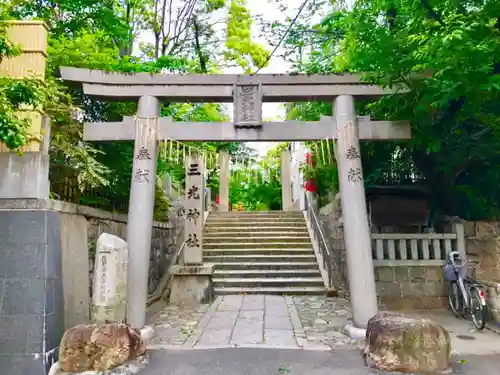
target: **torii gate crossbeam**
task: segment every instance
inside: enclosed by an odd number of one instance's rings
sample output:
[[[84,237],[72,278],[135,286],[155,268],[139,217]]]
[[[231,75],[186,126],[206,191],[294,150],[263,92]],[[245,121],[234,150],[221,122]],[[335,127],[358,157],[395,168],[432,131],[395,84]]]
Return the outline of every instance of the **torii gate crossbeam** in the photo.
[[[233,123],[199,122],[174,122],[170,117],[163,117],[159,119],[158,140],[174,139],[178,141],[244,142],[261,141],[269,142],[278,141],[301,141],[331,139],[338,139],[338,133],[335,118],[330,116],[322,116],[321,121],[299,121],[263,122],[260,127],[242,128],[233,127]],[[402,140],[411,138],[411,129],[409,123],[404,121],[399,122],[385,121],[371,121],[369,117],[358,117],[359,139],[375,141],[390,140]],[[134,117],[127,116],[120,122],[92,123],[85,123],[83,138],[88,141],[112,141],[135,140],[136,121]]]

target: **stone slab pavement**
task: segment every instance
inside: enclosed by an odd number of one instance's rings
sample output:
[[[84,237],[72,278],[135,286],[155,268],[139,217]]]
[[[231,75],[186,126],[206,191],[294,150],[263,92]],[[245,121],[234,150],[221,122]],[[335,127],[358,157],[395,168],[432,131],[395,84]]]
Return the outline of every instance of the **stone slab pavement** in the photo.
[[[150,363],[143,375],[253,375],[324,375],[334,373],[338,375],[358,375],[383,373],[376,370],[364,367],[361,355],[362,342],[355,341],[342,334],[342,328],[350,317],[349,302],[343,299],[320,296],[274,296],[239,295],[218,297],[211,305],[191,306],[181,306],[158,304],[150,309],[148,315],[149,323],[155,326],[156,336],[149,346],[151,357]],[[459,366],[462,374],[498,375],[500,366],[500,335],[487,330],[479,332],[474,330],[471,322],[455,318],[449,311],[430,311],[423,312],[407,311],[405,315],[419,317],[426,316],[443,325],[451,334],[454,361],[467,360],[467,364]]]
[[[154,306],[149,312],[149,323],[155,326],[156,336],[151,343],[150,349],[199,349],[245,347],[318,350],[323,351],[362,348],[363,343],[351,339],[343,334],[343,328],[351,316],[349,302],[345,299],[320,296],[287,296],[235,295],[218,297],[211,305],[189,306],[161,305]],[[458,355],[481,355],[500,354],[500,335],[488,330],[478,332],[474,330],[471,321],[457,319],[450,311],[435,311],[429,310],[424,312],[407,311],[405,315],[420,317],[426,316],[441,324],[451,333],[452,351]]]
[[[156,336],[149,347],[157,349],[166,349],[178,346],[185,348],[261,347],[297,349],[302,348],[320,350],[331,350],[331,345],[325,340],[315,337],[308,331],[310,338],[306,335],[299,312],[292,297],[265,295],[232,295],[218,297],[212,305],[198,309],[186,307],[182,309],[184,313],[170,311],[168,306],[160,310],[152,320],[156,331]],[[347,342],[353,341],[346,336],[336,331],[328,333]],[[171,319],[172,312],[176,316],[175,320],[182,316],[183,321],[181,325]],[[338,324],[339,329],[344,325]],[[342,321],[347,322],[345,316]]]
[[[357,375],[382,374],[392,374],[365,367],[362,360],[360,350],[354,349],[340,349],[328,352],[322,351],[279,349],[270,350],[259,348],[224,348],[203,350],[194,349],[188,350],[157,350],[151,352],[149,365],[141,374],[146,375],[289,375]],[[498,375],[500,366],[500,356],[496,355],[480,356],[471,355],[460,358],[468,360],[466,366],[460,369],[463,375]]]

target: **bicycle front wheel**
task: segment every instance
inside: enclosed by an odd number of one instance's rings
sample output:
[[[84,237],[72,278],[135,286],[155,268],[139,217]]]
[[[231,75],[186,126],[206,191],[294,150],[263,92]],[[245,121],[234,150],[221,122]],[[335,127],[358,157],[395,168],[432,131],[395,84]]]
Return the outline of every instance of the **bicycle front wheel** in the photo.
[[[459,285],[455,282],[451,282],[449,283],[449,287],[448,296],[449,306],[451,310],[457,317],[461,318],[464,316],[463,311],[462,294],[460,290]]]
[[[485,326],[486,320],[485,306],[482,304],[479,291],[475,288],[471,288],[470,293],[470,311],[473,324],[477,330],[483,330]]]

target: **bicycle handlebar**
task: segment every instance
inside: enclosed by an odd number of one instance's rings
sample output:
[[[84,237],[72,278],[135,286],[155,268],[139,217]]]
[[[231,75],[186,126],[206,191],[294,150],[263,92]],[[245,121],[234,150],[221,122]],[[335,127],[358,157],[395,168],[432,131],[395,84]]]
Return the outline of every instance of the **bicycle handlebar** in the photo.
[[[456,260],[461,260],[460,253],[457,251],[452,251],[448,254],[449,260],[455,267],[463,266],[463,264],[458,265],[457,263],[456,265]]]

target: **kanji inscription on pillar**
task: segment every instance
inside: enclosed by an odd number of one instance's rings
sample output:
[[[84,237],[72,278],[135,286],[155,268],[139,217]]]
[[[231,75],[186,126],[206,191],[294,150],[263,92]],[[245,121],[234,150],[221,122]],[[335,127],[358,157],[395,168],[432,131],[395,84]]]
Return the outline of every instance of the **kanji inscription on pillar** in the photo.
[[[188,176],[197,176],[201,175],[199,168],[199,165],[196,163],[194,163],[189,165],[187,173]]]
[[[149,183],[149,174],[150,174],[148,169],[145,169],[137,168],[134,175],[134,181],[140,183]]]
[[[136,155],[136,159],[139,160],[151,160],[151,156],[149,151],[146,147],[142,146],[141,146],[137,154]]]
[[[362,170],[359,168],[350,168],[347,175],[349,183],[350,182],[359,182],[363,180]]]
[[[185,227],[184,234],[185,248],[183,252],[183,260],[184,264],[201,264],[203,261],[203,228],[205,188],[204,179],[204,161],[202,156],[194,155],[187,158],[186,163],[185,197],[182,215],[185,219]]]
[[[187,189],[187,198],[190,199],[195,200],[199,200],[200,198],[200,190],[198,186],[194,185],[193,185]]]
[[[262,86],[254,84],[248,85],[242,85],[238,84],[234,86],[233,98],[234,102],[234,127],[257,127],[262,126],[262,99],[263,95],[262,90]]]
[[[199,239],[198,239],[196,234],[189,234],[187,239],[186,242],[187,247],[191,248],[195,247],[199,249],[200,245]]]
[[[186,218],[189,221],[193,221],[196,226],[198,220],[200,219],[201,213],[196,208],[194,209],[190,209],[187,211]]]
[[[346,159],[351,160],[355,159],[359,159],[360,157],[358,150],[354,146],[350,146],[347,150],[345,155]]]
[[[183,217],[185,215],[186,211],[184,207],[183,206],[179,206],[176,212],[178,217]]]

